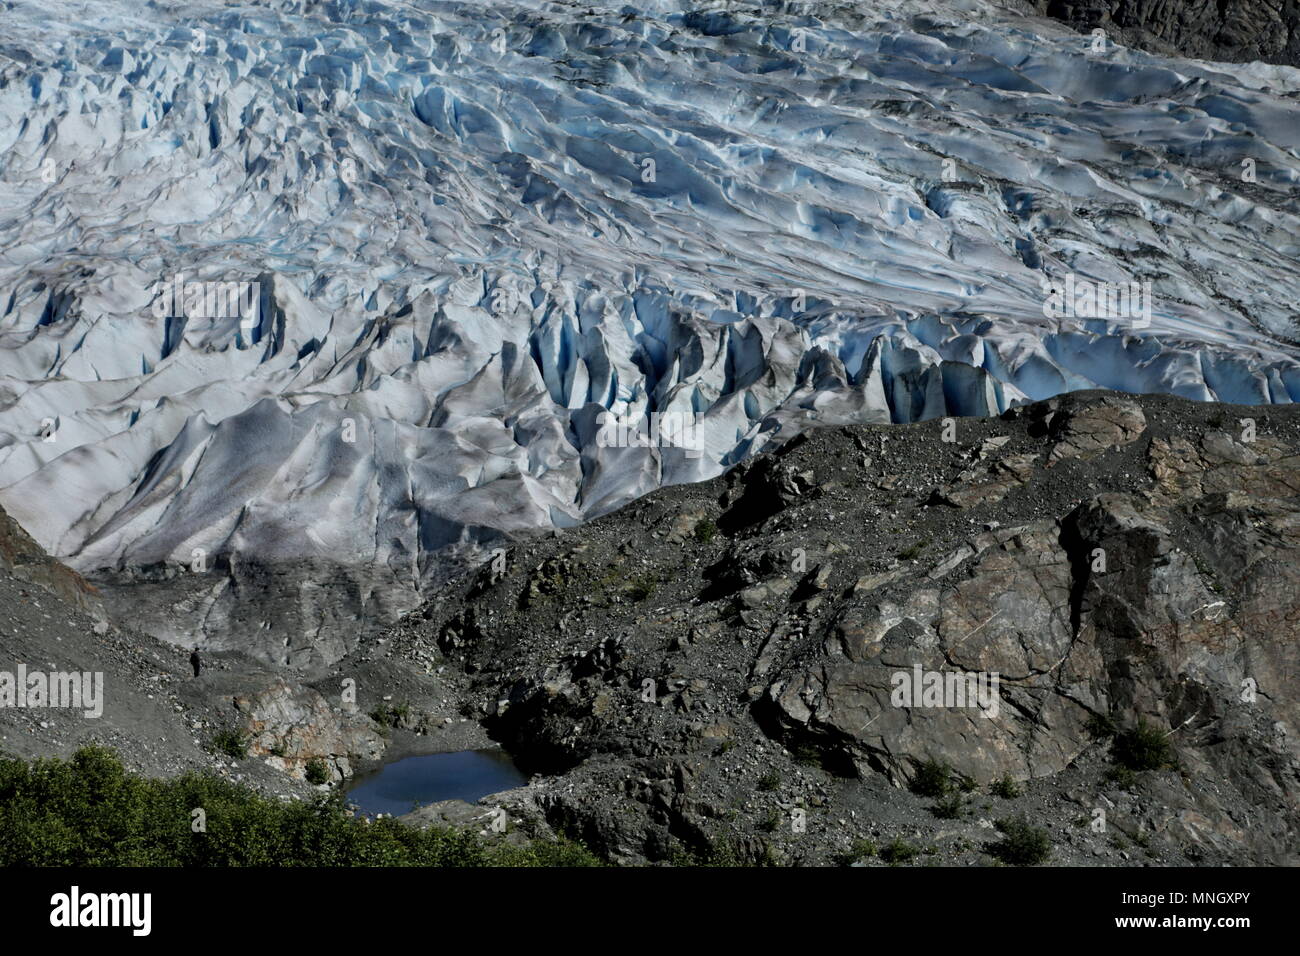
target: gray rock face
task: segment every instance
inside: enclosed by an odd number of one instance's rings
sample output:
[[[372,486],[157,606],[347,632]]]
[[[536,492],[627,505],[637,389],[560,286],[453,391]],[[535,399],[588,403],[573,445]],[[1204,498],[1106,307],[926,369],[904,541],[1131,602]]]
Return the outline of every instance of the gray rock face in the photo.
[[[236,698],[234,704],[251,736],[249,751],[253,757],[264,757],[269,764],[301,779],[310,761],[318,759],[326,763],[332,781],[340,781],[351,775],[353,760],[377,760],[384,754],[386,743],[371,720],[359,713],[330,705],[314,690],[279,681],[265,690]]]
[[[1293,0],[1076,0],[1032,0],[1035,9],[1085,32],[1100,27],[1124,44],[1167,53],[1174,52],[1198,58],[1232,62],[1260,61],[1300,66],[1300,4]]]
[[[130,770],[162,778],[190,771],[209,772],[281,798],[313,792],[302,779],[307,759],[325,758],[336,781],[349,770],[352,758],[374,759],[383,753],[385,741],[368,718],[331,709],[317,690],[288,684],[249,658],[204,648],[202,677],[193,677],[187,651],[134,629],[144,615],[139,604],[109,620],[96,589],[75,572],[51,557],[13,520],[0,511],[0,671],[11,674],[20,664],[43,673],[80,675],[83,693],[94,690],[80,705],[14,706],[13,700],[0,707],[0,751],[26,758],[68,756],[86,744],[114,747]],[[216,732],[234,727],[252,732],[249,759],[235,759],[213,744]]]
[[[1050,413],[1044,417],[1054,443],[1047,462],[1049,467],[1067,458],[1078,457],[1091,458],[1109,449],[1126,445],[1139,438],[1146,428],[1145,417],[1140,406],[1134,401],[1118,397],[1107,397],[1096,402],[1080,405],[1066,399],[1060,412]]]
[[[979,557],[969,561],[965,577],[950,588],[918,586],[900,599],[881,590],[846,610],[825,643],[819,662],[769,686],[767,696],[789,728],[820,737],[868,773],[878,769],[903,784],[927,758],[939,759],[960,773],[988,783],[1006,774],[1021,778],[1062,771],[1091,742],[1084,730],[1089,714],[1105,706],[1091,680],[1103,669],[1100,657],[1078,646],[1067,612],[1073,577],[1068,555],[1059,547],[1056,522],[1044,521],[978,538]],[[978,707],[978,691],[958,707],[941,695],[930,701],[909,697],[907,706],[895,706],[898,674],[910,685],[916,673],[924,674],[997,673],[1003,700],[995,690],[992,706]],[[1062,669],[1062,662],[1077,654],[1073,666]]]
[[[50,592],[101,622],[105,620],[103,602],[95,587],[76,572],[50,557],[28,533],[0,507],[0,568],[9,573],[18,581],[31,583]]]
[[[131,621],[154,636],[186,648],[199,644],[205,649],[244,652],[270,666],[317,672],[353,647],[361,634],[381,630],[419,602],[409,580],[398,581],[384,568],[349,568],[321,558],[281,562],[262,562],[235,553],[216,555],[201,574],[171,564],[93,576],[112,618]]]
[[[1012,809],[998,792],[1022,787],[1028,807],[1053,834],[1060,862],[1132,862],[1135,844],[1146,862],[1295,862],[1299,785],[1300,668],[1300,412],[1208,406],[1146,396],[1076,393],[986,420],[958,420],[955,442],[943,439],[944,424],[818,430],[713,482],[666,490],[561,537],[527,541],[510,550],[504,571],[486,567],[390,633],[382,651],[398,661],[437,650],[468,676],[467,696],[530,772],[551,775],[529,787],[528,805],[618,861],[664,858],[677,846],[728,847],[749,858],[826,861],[858,840],[906,832],[961,838],[939,854],[946,862],[979,863],[983,836],[975,806],[993,815]],[[979,795],[928,808],[910,794],[934,762]],[[1125,750],[1146,739],[1161,755],[1134,770]],[[1105,837],[1083,826],[1101,810],[1110,822]],[[945,831],[917,826],[944,813]]]

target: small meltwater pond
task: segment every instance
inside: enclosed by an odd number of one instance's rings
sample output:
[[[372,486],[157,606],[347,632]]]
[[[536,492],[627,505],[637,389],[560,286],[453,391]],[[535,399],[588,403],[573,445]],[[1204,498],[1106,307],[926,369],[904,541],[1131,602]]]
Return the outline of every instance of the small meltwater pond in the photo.
[[[381,813],[399,816],[411,812],[415,807],[452,799],[475,802],[486,795],[523,786],[528,778],[517,769],[508,754],[500,750],[477,750],[415,756],[399,760],[357,777],[347,791],[347,800],[358,806],[363,814],[371,816]]]

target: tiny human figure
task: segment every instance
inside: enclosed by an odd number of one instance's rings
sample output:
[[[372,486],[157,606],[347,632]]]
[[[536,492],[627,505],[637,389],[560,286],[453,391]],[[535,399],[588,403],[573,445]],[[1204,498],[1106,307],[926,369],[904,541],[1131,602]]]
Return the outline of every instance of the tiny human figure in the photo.
[[[190,660],[194,673],[195,678],[199,678],[202,665],[201,657],[197,648],[195,648],[190,655]]]

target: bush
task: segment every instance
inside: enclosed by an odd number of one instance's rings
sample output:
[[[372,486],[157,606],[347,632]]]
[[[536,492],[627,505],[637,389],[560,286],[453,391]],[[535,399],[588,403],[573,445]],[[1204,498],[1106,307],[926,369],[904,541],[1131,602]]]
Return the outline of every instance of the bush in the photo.
[[[1051,849],[1050,838],[1045,830],[1030,825],[1023,816],[1012,819],[996,820],[995,826],[1003,835],[1003,839],[990,847],[990,852],[1001,861],[1013,865],[1036,865],[1044,862],[1050,857]]]
[[[1014,779],[1006,775],[994,782],[990,790],[994,795],[1004,799],[1013,799],[1020,796],[1021,792],[1020,788]]]
[[[714,538],[717,532],[717,525],[711,520],[706,518],[695,525],[694,532],[694,536],[696,540],[702,543],[708,543]]]
[[[630,599],[637,604],[652,596],[659,583],[658,575],[652,571],[648,571],[630,580],[625,589]]]
[[[1131,771],[1143,771],[1156,770],[1172,767],[1174,763],[1173,751],[1166,737],[1158,728],[1149,725],[1141,718],[1136,726],[1118,735],[1112,746],[1112,756],[1118,765]]]
[[[463,830],[439,829],[416,830],[388,817],[368,823],[349,814],[338,791],[307,802],[280,802],[215,776],[192,773],[174,779],[153,780],[127,774],[115,753],[99,746],[80,749],[69,761],[0,759],[0,866],[595,866],[600,862],[586,849],[569,841],[532,843],[517,847]],[[191,828],[195,808],[204,810],[205,830],[196,834]]]
[[[1108,739],[1115,736],[1116,730],[1114,723],[1109,716],[1101,714],[1092,714],[1085,725],[1086,732],[1096,739]]]
[[[754,864],[752,859],[746,859],[741,850],[726,837],[721,837],[710,841],[701,849],[686,848],[675,840],[670,848],[668,856],[669,864],[676,867],[724,867],[731,868]],[[765,861],[760,859],[760,865]]]
[[[920,851],[914,846],[897,837],[879,851],[879,856],[885,863],[894,864],[908,862],[917,856]]]
[[[793,760],[802,765],[820,767],[822,763],[822,753],[817,747],[809,743],[803,743],[791,747],[790,752]]]
[[[321,757],[313,757],[307,763],[305,769],[305,778],[308,783],[319,786],[328,782],[331,776],[328,766]]]
[[[382,702],[368,715],[377,723],[383,728],[395,728],[401,726],[409,717],[411,713],[411,705],[404,701],[395,705],[391,705],[387,702]]]
[[[781,781],[781,775],[775,771],[769,771],[760,777],[757,786],[758,790],[762,792],[771,792],[775,791],[780,787]]]
[[[233,728],[225,728],[215,732],[209,749],[215,753],[220,753],[232,759],[239,760],[246,759],[248,755],[249,736],[246,732]]]
[[[901,560],[912,560],[918,557],[930,543],[930,539],[926,538],[916,542],[902,551],[898,552],[897,557]]]
[[[948,820],[961,818],[964,808],[964,798],[959,794],[954,794],[941,800],[932,808],[932,812],[937,818]]]
[[[875,842],[867,838],[858,838],[853,841],[848,850],[835,854],[833,858],[837,864],[847,866],[875,856],[879,853]]]
[[[1137,786],[1138,780],[1136,773],[1124,766],[1113,766],[1106,771],[1105,778],[1122,790],[1131,790]]]
[[[942,797],[948,794],[952,785],[952,769],[947,765],[931,758],[920,766],[910,788],[919,796],[937,798]]]

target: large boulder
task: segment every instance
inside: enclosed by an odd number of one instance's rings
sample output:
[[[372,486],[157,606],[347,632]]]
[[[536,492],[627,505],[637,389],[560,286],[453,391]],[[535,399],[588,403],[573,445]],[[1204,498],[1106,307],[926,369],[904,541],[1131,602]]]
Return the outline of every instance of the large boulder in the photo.
[[[340,781],[351,774],[354,760],[377,760],[383,755],[387,742],[364,715],[339,707],[332,708],[316,690],[279,680],[264,690],[236,697],[233,702],[251,738],[249,752],[297,778],[305,777],[307,765],[313,760],[324,760],[332,782]]]

